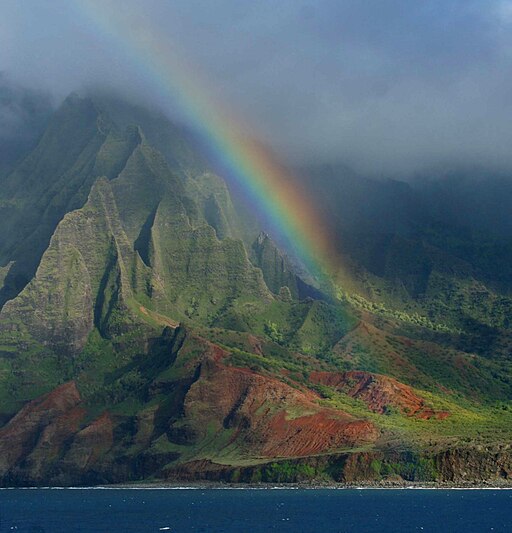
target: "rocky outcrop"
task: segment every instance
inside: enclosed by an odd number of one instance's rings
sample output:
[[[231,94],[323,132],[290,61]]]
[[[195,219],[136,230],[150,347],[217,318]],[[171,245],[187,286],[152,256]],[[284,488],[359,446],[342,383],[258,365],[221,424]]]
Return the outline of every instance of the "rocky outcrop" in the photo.
[[[422,419],[438,418],[443,419],[448,417],[449,413],[445,411],[436,411],[428,407],[423,399],[410,387],[388,376],[360,371],[349,371],[344,373],[322,372],[312,372],[309,379],[314,383],[324,385],[346,394],[353,398],[362,400],[371,411],[381,414],[385,414],[391,409],[395,409],[404,414]]]
[[[437,454],[435,458],[436,466],[440,480],[455,483],[489,482],[494,483],[512,481],[512,449],[510,445],[494,446],[477,446],[471,445],[467,447],[456,447]]]
[[[54,115],[38,145],[2,182],[0,215],[2,219],[2,231],[0,237],[0,264],[4,265],[7,258],[13,265],[0,288],[0,308],[21,291],[34,275],[40,260],[58,224],[67,213],[84,205],[92,185],[99,176],[105,176],[110,179],[120,171],[134,148],[141,140],[131,127],[124,132],[118,131],[112,123],[91,100],[70,95]]]
[[[0,430],[0,482],[4,485],[36,485],[60,480],[65,483],[87,478],[88,472],[97,466],[103,454],[109,450],[113,444],[112,431],[112,422],[109,414],[105,413],[90,423],[86,423],[86,411],[75,383],[69,382],[58,387],[52,391],[29,403]]]
[[[373,442],[377,439],[379,432],[371,422],[358,420],[340,410],[321,408],[318,404],[316,396],[308,391],[295,389],[276,379],[260,375],[247,369],[227,367],[211,359],[202,364],[199,378],[192,386],[185,400],[185,417],[195,424],[208,420],[210,424],[216,423],[217,427],[232,430],[231,442],[238,441],[248,448],[248,453],[260,457],[298,457]]]
[[[122,229],[109,182],[105,179],[100,179],[94,185],[84,208],[66,215],[53,236],[49,247],[43,256],[34,278],[16,298],[6,303],[0,314],[0,332],[17,332],[20,338],[28,336],[50,347],[58,353],[77,354],[83,347],[91,330],[95,326],[106,336],[123,331],[113,329],[110,318],[117,313],[123,313],[126,326],[130,323],[131,313],[125,301],[133,294],[132,283],[143,270],[140,260],[132,250]]]
[[[338,483],[342,485],[374,486],[379,487],[408,486],[415,484],[431,486],[464,487],[487,485],[508,487],[512,486],[511,465],[512,455],[509,449],[497,449],[477,450],[472,448],[441,451],[432,455],[410,451],[398,452],[382,451],[329,454],[282,460],[247,466],[231,466],[204,459],[189,462],[171,467],[165,471],[167,480],[176,481],[200,481],[252,483],[257,482],[280,483]]]
[[[262,270],[265,281],[267,285],[275,294],[279,294],[280,288],[287,286],[294,297],[299,297],[298,279],[291,268],[286,257],[280,251],[271,239],[266,233],[261,232],[253,243],[252,248],[253,261]]]
[[[287,287],[288,291],[284,293],[295,298],[303,299],[309,297],[319,299],[325,299],[326,297],[322,292],[307,283],[296,274],[296,270],[292,265],[288,257],[283,253],[279,249],[267,233],[261,232],[251,245],[251,258],[255,265],[259,267],[262,271],[265,282],[271,291],[275,294],[283,297],[282,289]]]
[[[37,470],[40,465],[39,456],[44,450],[44,455],[48,459],[70,434],[78,429],[78,425],[84,414],[83,410],[79,409],[80,395],[73,381],[59,387],[53,391],[29,403],[0,430],[0,478],[4,477],[18,465],[28,459]]]
[[[84,472],[91,469],[99,460],[113,445],[113,423],[109,414],[106,412],[99,417],[73,436],[73,439],[63,459],[64,463],[81,472]]]

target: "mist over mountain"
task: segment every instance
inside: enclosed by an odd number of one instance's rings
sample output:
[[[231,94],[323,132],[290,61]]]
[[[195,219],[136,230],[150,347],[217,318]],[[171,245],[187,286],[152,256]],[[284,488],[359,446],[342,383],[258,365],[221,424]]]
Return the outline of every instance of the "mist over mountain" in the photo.
[[[46,126],[53,108],[50,96],[37,89],[24,87],[13,83],[5,73],[0,72],[0,172],[4,172],[30,149],[39,139]]]
[[[428,223],[453,227],[498,238],[509,238],[512,234],[512,222],[510,216],[512,205],[512,179],[508,173],[493,171],[485,167],[431,172],[427,174],[409,176],[409,179],[377,179],[357,173],[346,165],[325,164],[298,168],[296,174],[320,205],[330,206],[329,217],[331,221],[337,220],[339,231],[395,231],[408,234],[420,225]]]
[[[285,158],[301,165],[344,162],[364,175],[406,178],[425,169],[482,166],[494,172],[511,170],[511,109],[510,4],[505,0],[437,0],[427,3],[402,1],[361,3],[353,0],[315,2],[284,0],[278,4],[265,0],[243,5],[232,0],[169,3],[153,0],[144,4],[142,17],[169,39],[163,44],[179,54],[191,70],[202,73],[206,90],[242,118],[262,140]],[[179,106],[163,99],[158,87],[143,76],[133,55],[92,24],[75,3],[31,0],[22,3],[12,0],[4,1],[0,32],[0,66],[16,80],[31,87],[41,87],[62,99],[72,91],[99,83],[147,104],[161,105],[174,121],[180,113]],[[140,3],[130,0],[123,2],[123,10],[138,16]],[[102,4],[115,10],[116,1],[110,0]]]

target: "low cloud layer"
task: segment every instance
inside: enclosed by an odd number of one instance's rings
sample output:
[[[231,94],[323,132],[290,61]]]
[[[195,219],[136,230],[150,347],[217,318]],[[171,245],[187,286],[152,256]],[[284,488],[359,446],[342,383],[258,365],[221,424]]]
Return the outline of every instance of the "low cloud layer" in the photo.
[[[296,0],[241,2],[237,0],[121,0],[108,0],[121,9],[143,11],[156,27],[165,29],[171,46],[175,42],[208,81],[208,89],[235,108],[278,152],[298,163],[344,161],[361,171],[375,175],[404,176],[438,167],[478,165],[512,172],[512,1],[494,0]],[[151,101],[151,87],[127,57],[97,32],[75,7],[79,2],[64,0],[3,0],[0,24],[0,70],[9,74],[15,81],[52,92],[57,100],[70,91],[89,85],[104,85]]]

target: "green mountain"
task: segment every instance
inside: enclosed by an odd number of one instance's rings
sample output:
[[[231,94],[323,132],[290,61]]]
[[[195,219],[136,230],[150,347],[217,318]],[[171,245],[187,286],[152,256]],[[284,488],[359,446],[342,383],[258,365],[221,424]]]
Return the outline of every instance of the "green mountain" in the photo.
[[[345,192],[343,179],[326,179],[317,189],[338,228],[346,260],[347,279],[332,280],[335,290],[328,294],[309,284],[287,256],[247,213],[197,148],[191,135],[159,114],[110,96],[80,97],[72,94],[52,115],[37,144],[0,176],[0,480],[3,485],[81,484],[160,480],[293,481],[317,479],[343,481],[505,481],[512,471],[512,458],[508,446],[512,418],[508,280],[505,268],[508,246],[501,237],[464,235],[455,224],[439,224],[429,206],[410,210],[407,203],[422,196],[407,185],[358,181]],[[343,209],[349,192],[371,211]],[[394,204],[393,219],[381,217]]]

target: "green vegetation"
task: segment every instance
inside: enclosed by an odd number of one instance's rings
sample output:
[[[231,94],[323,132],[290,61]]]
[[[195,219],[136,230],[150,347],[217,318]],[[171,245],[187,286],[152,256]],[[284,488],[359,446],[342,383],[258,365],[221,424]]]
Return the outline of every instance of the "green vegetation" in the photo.
[[[274,482],[278,483],[291,482],[300,482],[316,478],[316,471],[312,466],[305,464],[300,464],[287,461],[270,463],[263,470],[261,476],[261,480],[267,482]]]
[[[269,482],[306,481],[330,476],[329,465],[313,466],[284,457],[279,461],[257,455],[257,441],[245,442],[241,436],[253,423],[240,406],[255,384],[247,385],[224,420],[217,420],[206,399],[211,392],[209,378],[222,368],[226,375],[217,399],[220,404],[237,385],[230,375],[267,377],[300,399],[284,413],[289,421],[321,410],[370,423],[379,431],[379,442],[332,452],[373,451],[384,445],[411,454],[396,461],[376,455],[364,466],[375,479],[397,476],[410,480],[432,481],[440,475],[429,451],[456,444],[505,442],[512,437],[512,348],[510,287],[485,255],[497,254],[502,268],[511,251],[503,243],[466,240],[425,228],[413,238],[395,236],[380,243],[362,241],[352,250],[357,262],[349,282],[336,286],[336,294],[323,294],[300,278],[291,263],[266,234],[257,232],[252,221],[240,217],[223,180],[212,173],[183,136],[164,120],[123,104],[106,106],[72,95],[57,112],[38,146],[2,180],[0,199],[0,425],[29,401],[68,381],[76,381],[87,414],[77,431],[107,410],[115,418],[113,455],[120,461],[140,455],[162,468],[194,459],[241,467],[231,472],[232,482],[246,477],[242,466],[252,466],[251,480]],[[336,376],[349,371],[383,374],[406,384],[434,414],[428,419],[409,415],[390,403],[379,415],[368,404],[335,387]],[[255,411],[274,413],[285,395],[275,386]],[[312,372],[331,373],[331,385],[312,383]]]

